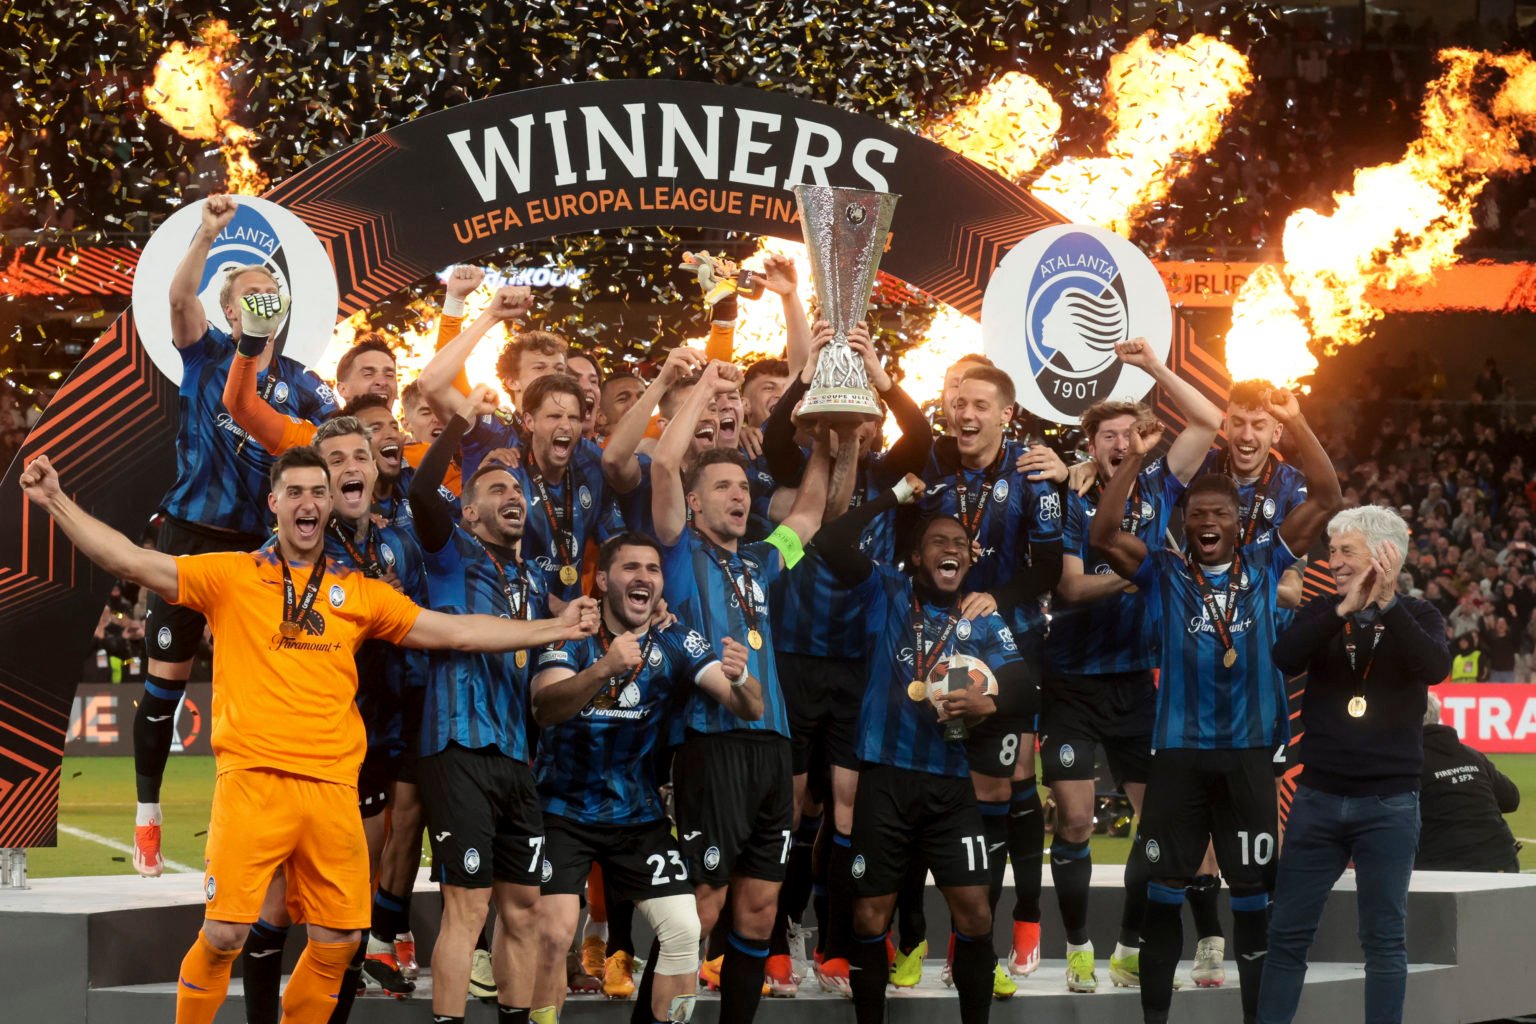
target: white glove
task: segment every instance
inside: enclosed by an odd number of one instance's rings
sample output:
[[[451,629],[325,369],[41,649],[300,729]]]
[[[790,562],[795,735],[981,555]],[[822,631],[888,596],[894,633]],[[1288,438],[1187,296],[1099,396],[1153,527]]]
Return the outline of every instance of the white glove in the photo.
[[[240,301],[240,316],[242,333],[247,336],[269,338],[275,335],[281,327],[289,310],[291,302],[289,295],[279,293],[255,293],[244,296]]]

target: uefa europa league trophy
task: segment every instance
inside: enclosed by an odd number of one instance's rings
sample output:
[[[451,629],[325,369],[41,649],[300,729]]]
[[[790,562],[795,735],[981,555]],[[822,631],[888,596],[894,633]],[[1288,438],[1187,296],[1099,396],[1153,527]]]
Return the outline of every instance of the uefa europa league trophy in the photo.
[[[898,196],[869,190],[802,184],[794,187],[809,258],[819,317],[831,323],[834,338],[822,349],[809,388],[797,415],[801,420],[824,421],[848,428],[848,438],[859,421],[881,419],[880,407],[870,384],[862,358],[848,344],[848,331],[864,319]]]

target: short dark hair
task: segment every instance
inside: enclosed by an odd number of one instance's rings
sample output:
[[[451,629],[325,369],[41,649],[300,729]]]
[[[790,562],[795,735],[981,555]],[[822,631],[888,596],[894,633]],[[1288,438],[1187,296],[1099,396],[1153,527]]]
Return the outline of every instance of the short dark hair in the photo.
[[[345,416],[354,416],[360,412],[375,408],[381,408],[393,414],[393,405],[385,396],[370,391],[353,397],[347,403],[344,409]]]
[[[644,381],[635,373],[627,371],[622,371],[604,379],[602,383],[600,394],[604,393],[609,385],[628,380],[633,380],[644,385]]]
[[[1236,484],[1230,477],[1220,473],[1204,473],[1194,479],[1187,489],[1184,500],[1186,504],[1197,495],[1209,492],[1219,495],[1229,500],[1234,508],[1241,508],[1241,500]]]
[[[275,459],[270,470],[269,477],[270,486],[275,490],[284,472],[291,468],[315,468],[321,470],[329,478],[329,468],[324,459],[316,448],[309,446],[299,446],[287,450]]]
[[[743,389],[748,386],[757,378],[761,376],[780,377],[790,376],[790,367],[786,360],[778,358],[762,358],[754,362],[745,369],[742,383]]]
[[[568,341],[561,336],[548,331],[536,331],[519,332],[504,346],[497,359],[496,372],[503,384],[516,380],[519,375],[522,355],[526,352],[550,355],[565,355],[569,349]]]
[[[743,454],[737,449],[711,448],[701,453],[696,463],[686,475],[684,482],[685,493],[694,491],[704,470],[711,466],[722,464],[729,464],[739,468],[750,478],[748,463]]]
[[[984,354],[978,353],[967,353],[959,357],[951,364],[951,368],[966,363],[975,363],[981,366],[995,369],[996,363]]]
[[[568,370],[571,358],[583,358],[592,364],[598,376],[600,392],[605,376],[602,364],[594,352],[582,350],[568,350],[566,354]]]
[[[1245,380],[1232,383],[1228,396],[1228,405],[1256,411],[1266,411],[1265,397],[1272,387],[1266,380]]]
[[[663,554],[660,543],[653,537],[643,532],[630,530],[614,535],[604,542],[599,549],[596,566],[598,571],[608,572],[620,548],[628,546],[645,547],[655,550],[659,561]]]
[[[919,516],[910,537],[911,552],[915,552],[925,538],[930,529],[939,522],[951,522],[965,530],[963,522],[955,515],[940,513],[934,513]]]
[[[397,357],[384,335],[378,332],[368,332],[360,337],[341,357],[336,367],[336,379],[340,381],[349,375],[353,365],[360,356],[368,352],[380,352],[388,356],[392,362],[397,363]]]
[[[1138,420],[1152,417],[1152,411],[1145,403],[1113,400],[1101,400],[1088,407],[1081,416],[1081,428],[1085,437],[1091,441],[1102,424],[1107,420],[1127,416],[1134,416]]]
[[[993,385],[997,390],[1005,407],[1010,407],[1015,403],[1016,391],[1012,378],[1005,372],[990,365],[979,365],[975,368],[966,371],[960,382],[979,381]]]
[[[584,411],[586,396],[573,377],[557,374],[551,374],[539,378],[529,385],[521,397],[520,412],[527,414],[536,414],[548,396],[555,394],[562,394],[570,396],[576,401],[578,411]]]
[[[475,500],[478,483],[483,477],[495,472],[505,472],[515,477],[510,467],[498,461],[484,461],[468,479],[463,482],[461,489],[461,504],[472,504]]]

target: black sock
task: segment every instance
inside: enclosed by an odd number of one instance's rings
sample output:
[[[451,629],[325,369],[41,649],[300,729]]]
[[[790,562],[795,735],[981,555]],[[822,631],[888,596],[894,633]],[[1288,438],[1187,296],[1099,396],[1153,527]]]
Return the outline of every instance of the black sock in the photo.
[[[971,937],[956,931],[955,936],[952,976],[959,999],[962,1024],[979,1024],[988,1020],[993,989],[993,978],[997,960],[990,935]]]
[[[817,883],[812,890],[812,899],[813,911],[817,921],[817,928],[814,952],[825,955],[826,945],[826,939],[830,917],[830,897],[825,884]]]
[[[1219,876],[1201,875],[1195,877],[1186,894],[1186,898],[1196,930],[1198,938],[1224,937],[1218,910],[1218,899],[1221,885]]]
[[[780,906],[775,916],[769,939],[770,956],[789,955],[788,932],[789,919]]]
[[[1165,1020],[1171,1004],[1174,976],[1183,945],[1182,918],[1183,889],[1149,883],[1146,914],[1141,933],[1142,941],[1139,961],[1141,1002],[1146,1020],[1151,1021],[1157,1013]]]
[[[1141,940],[1141,928],[1145,915],[1147,886],[1150,870],[1142,849],[1142,841],[1138,831],[1134,837],[1124,876],[1125,897],[1120,928],[1119,942],[1126,947],[1139,948]]]
[[[925,890],[927,878],[927,866],[917,859],[909,867],[898,896],[897,913],[900,947],[903,953],[909,953],[926,940]]]
[[[605,954],[610,957],[619,952],[626,952],[633,958],[636,953],[633,936],[633,924],[635,912],[635,905],[633,901],[614,898],[610,891],[607,895],[608,921],[608,940]]]
[[[1231,900],[1234,922],[1233,938],[1239,975],[1245,1020],[1256,1019],[1259,988],[1267,945],[1267,932],[1269,900],[1267,894],[1261,891],[1242,895],[1234,893]]]
[[[889,971],[884,936],[864,937],[855,936],[850,951],[850,985],[857,1024],[884,1024],[885,1015],[886,989]]]
[[[350,1016],[356,997],[366,950],[367,939],[366,935],[359,943],[352,960],[344,972],[339,990],[336,996],[337,1001],[329,1020],[329,1024],[346,1024]]]
[[[1010,803],[1006,801],[978,801],[983,825],[989,871],[989,904],[995,916],[1002,892],[1008,857],[1010,833],[1009,817]]]
[[[433,1024],[464,1024],[465,1019],[463,1015],[457,1016],[438,1014],[434,1013],[432,1018]]]
[[[853,857],[850,837],[840,834],[834,835],[830,852],[828,874],[828,905],[827,939],[824,949],[825,959],[847,958],[851,953],[853,904],[851,867]]]
[[[490,952],[490,939],[488,933],[488,929],[482,926],[478,936],[475,948],[481,951]]]
[[[1068,943],[1081,946],[1088,941],[1087,919],[1092,866],[1091,854],[1088,841],[1074,843],[1065,841],[1059,837],[1054,838],[1050,849],[1053,880]]]
[[[511,1007],[498,1003],[497,1010],[497,1024],[528,1024],[530,1015],[530,1008],[524,1007]]]
[[[812,894],[812,853],[817,835],[821,826],[822,816],[802,817],[801,825],[796,831],[784,882],[780,891],[779,912],[788,920],[800,925]]]
[[[830,920],[830,910],[828,880],[832,827],[824,816],[822,825],[813,844],[811,857],[812,905],[817,927],[815,953],[824,953]]]
[[[1039,922],[1044,830],[1043,810],[1035,780],[1013,781],[1008,822],[1008,852],[1012,862],[1016,897],[1013,915],[1014,921]]]
[[[752,1021],[761,1000],[768,948],[765,941],[744,938],[732,929],[726,943],[721,973],[719,1016],[720,1021]]]
[[[280,1017],[280,996],[283,950],[289,927],[272,925],[260,919],[250,929],[242,953],[242,971],[245,996],[247,1024],[278,1024]]]
[[[396,936],[408,930],[405,903],[401,898],[380,887],[374,894],[372,913],[371,936],[392,946]]]
[[[660,952],[659,940],[654,939],[637,989],[634,1008],[631,1019],[631,1024],[652,1024],[654,1018],[651,1008],[655,971]]]
[[[133,742],[137,800],[142,803],[158,803],[164,774],[174,735],[175,715],[186,685],[185,680],[169,680],[151,676],[146,678],[142,695],[135,711],[133,726]]]

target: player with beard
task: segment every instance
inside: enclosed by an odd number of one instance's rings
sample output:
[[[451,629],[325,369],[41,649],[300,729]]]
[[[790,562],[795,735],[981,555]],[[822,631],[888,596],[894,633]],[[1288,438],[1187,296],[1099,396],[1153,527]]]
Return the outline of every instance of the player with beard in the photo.
[[[537,955],[536,914],[544,838],[542,819],[529,763],[527,708],[529,672],[527,652],[492,657],[446,652],[433,654],[424,713],[418,777],[444,898],[442,926],[433,955],[433,1013],[438,1021],[462,1020],[472,955],[493,891],[499,923],[492,955],[503,1020],[527,1020]],[[424,552],[429,596],[433,607],[499,615],[518,621],[537,618],[546,604],[543,575],[519,557],[527,511],[519,479],[502,466],[488,465],[465,481],[461,522],[454,522],[450,504],[437,492],[443,472],[473,419],[494,407],[494,393],[482,385],[464,399],[414,476],[410,496],[419,540]],[[561,616],[588,614],[596,628],[596,606],[588,598],[575,598]]]
[[[1089,406],[1080,419],[1098,478],[1086,494],[1066,494],[1063,567],[1047,642],[1041,718],[1041,761],[1057,812],[1050,854],[1052,876],[1067,936],[1067,986],[1070,991],[1089,992],[1097,989],[1093,946],[1086,931],[1092,866],[1089,844],[1095,813],[1095,748],[1103,745],[1113,777],[1139,815],[1150,761],[1156,699],[1153,671],[1157,664],[1156,645],[1144,641],[1145,602],[1088,543],[1088,530],[1099,509],[1100,496],[1113,471],[1126,458],[1138,426],[1155,418],[1151,408],[1139,403],[1108,401]],[[1190,384],[1173,374],[1146,341],[1137,339],[1116,346],[1120,361],[1144,370],[1177,402],[1188,423],[1166,455],[1143,470],[1121,515],[1123,525],[1150,547],[1160,546],[1170,514],[1201,463],[1221,423],[1221,413]],[[1136,985],[1139,928],[1145,911],[1145,858],[1131,857],[1125,874],[1126,894],[1119,940],[1110,961],[1111,980],[1117,985]]]
[[[367,737],[356,704],[356,651],[368,639],[433,651],[502,652],[588,635],[596,628],[595,605],[571,606],[563,621],[512,622],[488,615],[446,615],[422,609],[388,585],[336,564],[325,556],[324,539],[333,504],[325,462],[311,447],[287,452],[272,463],[268,506],[277,520],[277,542],[270,550],[174,556],[144,548],[86,513],[65,495],[48,457],[40,455],[29,464],[20,481],[27,498],[45,510],[81,554],[111,574],[203,611],[215,638],[213,745],[218,771],[205,854],[205,915],[200,934],[179,968],[176,1024],[210,1024],[226,996],[230,972],[276,869],[284,870],[290,900],[308,926],[309,940],[283,995],[283,1019],[291,1024],[318,1024],[329,1019],[368,913],[368,866],[356,785]]]
[[[950,730],[951,722],[969,727],[1001,708],[1017,713],[1033,704],[1035,681],[1020,655],[1009,627],[998,613],[968,615],[961,602],[962,583],[972,564],[972,540],[964,525],[952,517],[937,515],[918,526],[909,560],[913,575],[872,560],[857,547],[869,522],[922,494],[923,484],[910,474],[889,491],[826,525],[815,538],[815,547],[852,592],[851,598],[867,615],[868,684],[861,698],[857,754],[862,764],[854,808],[852,859],[832,885],[851,885],[856,899],[850,979],[859,1024],[884,1022],[888,967],[885,940],[901,886],[915,861],[929,869],[949,905],[954,927],[953,977],[964,1023],[988,1020],[997,959],[992,948],[989,851],[977,797],[967,769],[968,745]],[[997,684],[989,694],[970,670],[970,686],[950,688],[961,656],[980,663]]]
[[[787,715],[775,665],[767,594],[775,579],[801,559],[803,543],[819,525],[826,502],[827,459],[823,443],[817,444],[793,509],[765,541],[745,544],[751,497],[742,454],[718,448],[702,453],[684,481],[681,470],[692,435],[679,431],[680,421],[669,425],[653,455],[653,515],[663,547],[667,603],[683,624],[707,637],[733,637],[750,647],[749,671],[762,685],[765,713],[759,721],[745,721],[711,699],[691,694],[675,723],[673,739],[682,741],[673,769],[678,830],[698,899],[700,923],[707,934],[714,926],[730,889],[733,925],[720,968],[721,1020],[751,1021],[761,997],[778,894],[792,842],[793,785]],[[733,386],[740,372],[730,365],[712,361],[696,390]]]
[[[371,331],[360,335],[338,361],[336,369],[336,394],[347,403],[366,394],[381,396],[392,407],[398,397],[398,368],[394,353],[384,335]]]
[[[762,687],[747,671],[748,647],[727,635],[718,658],[700,633],[657,620],[663,585],[660,545],[645,535],[624,532],[606,541],[600,552],[595,582],[602,610],[598,635],[586,641],[559,645],[538,653],[532,691],[533,713],[542,730],[535,766],[547,834],[541,914],[542,960],[535,1002],[553,1013],[564,996],[562,960],[576,926],[580,893],[592,864],[601,864],[610,894],[634,902],[659,939],[650,956],[634,1020],[644,1023],[689,1020],[697,981],[699,929],[692,885],[658,795],[657,750],[669,708],[695,687],[745,722],[762,717]]]
[[[937,442],[923,476],[930,493],[920,506],[925,514],[956,516],[980,550],[967,576],[967,587],[991,597],[1016,637],[1037,703],[1046,622],[1038,600],[1058,582],[1061,570],[1061,495],[1055,482],[1066,479],[1065,465],[1048,447],[1005,440],[1004,432],[1013,418],[1015,393],[1012,379],[1003,371],[970,361],[949,410],[948,434]],[[1035,777],[1035,704],[1023,715],[996,715],[971,734],[967,758],[992,853],[993,906],[1001,896],[1005,847],[1012,862],[1015,887],[1013,941],[1005,972],[1000,965],[993,983],[996,996],[1007,998],[1017,989],[1010,975],[1026,976],[1038,968],[1041,861],[1044,839],[1043,814]],[[940,483],[947,485],[936,496],[932,493]]]
[[[199,297],[211,247],[236,216],[236,199],[219,194],[204,201],[199,226],[169,288],[172,340],[182,361],[176,480],[161,501],[162,522],[155,541],[158,551],[172,555],[222,551],[248,551],[261,545],[268,532],[267,494],[273,454],[228,420],[221,398],[238,347],[252,359],[251,391],[283,414],[316,422],[335,409],[330,390],[292,358],[276,355],[271,342],[280,328],[288,305],[271,273],[262,266],[242,266],[226,273],[218,301],[231,330],[227,333],[210,325]],[[152,877],[162,874],[160,788],[172,740],[175,717],[206,622],[193,608],[173,605],[154,592],[149,596],[145,624],[147,677],[134,717],[133,734],[137,805],[132,860],[138,873]]]
[[[854,797],[858,782],[857,721],[867,678],[863,647],[867,628],[866,609],[813,548],[806,563],[770,591],[776,654],[789,715],[794,774],[797,841],[823,849],[815,865],[793,861],[774,935],[775,952],[767,964],[772,995],[794,995],[785,922],[804,908],[804,898],[787,893],[793,883],[808,893],[813,878],[827,889],[827,905],[820,921],[816,974],[823,989],[847,992],[854,902],[848,886],[826,882],[846,878],[850,858]],[[918,406],[891,378],[879,360],[865,324],[851,329],[848,344],[861,356],[873,388],[896,417],[902,439],[886,453],[873,451],[881,422],[869,421],[858,428],[859,452],[850,478],[832,490],[832,515],[863,505],[927,463],[932,444],[932,431]],[[807,455],[795,442],[797,406],[809,387],[819,353],[832,337],[832,326],[823,320],[814,326],[812,348],[800,375],[778,401],[764,428],[764,452],[774,479],[789,488],[798,487]],[[882,564],[895,564],[895,510],[870,518],[857,543],[858,550]],[[820,828],[800,837],[808,795],[815,805],[832,803],[830,819],[818,807],[809,813]],[[830,770],[830,792],[819,777],[811,788],[812,764]],[[782,490],[775,501],[789,501],[793,491]]]
[[[1140,964],[1141,998],[1145,1021],[1156,1024],[1167,1021],[1174,973],[1182,946],[1181,907],[1210,840],[1232,891],[1234,931],[1245,1019],[1254,1016],[1266,942],[1267,912],[1277,828],[1271,764],[1276,745],[1284,743],[1289,729],[1286,695],[1273,656],[1279,578],[1298,550],[1306,550],[1343,499],[1332,465],[1290,393],[1272,390],[1263,397],[1265,413],[1293,432],[1312,493],[1276,530],[1265,529],[1244,543],[1237,487],[1219,473],[1196,477],[1185,497],[1186,552],[1148,546],[1113,516],[1094,517],[1089,542],[1117,572],[1146,594],[1148,620],[1160,641],[1160,675],[1152,760],[1140,830],[1149,879]],[[1140,428],[1100,500],[1108,508],[1123,508],[1162,429],[1155,421]]]

